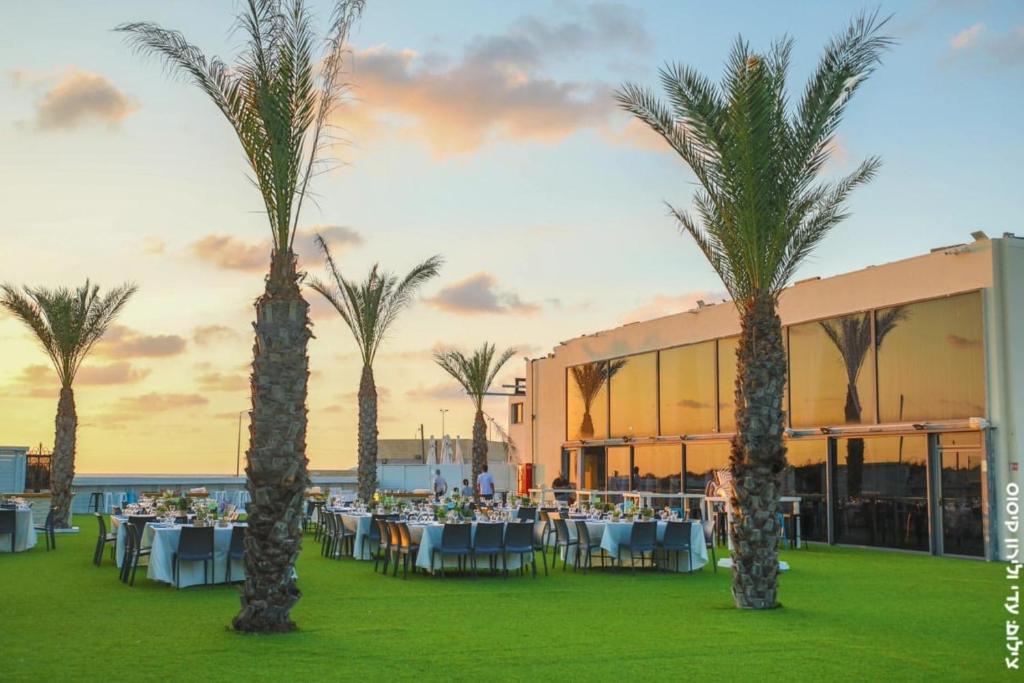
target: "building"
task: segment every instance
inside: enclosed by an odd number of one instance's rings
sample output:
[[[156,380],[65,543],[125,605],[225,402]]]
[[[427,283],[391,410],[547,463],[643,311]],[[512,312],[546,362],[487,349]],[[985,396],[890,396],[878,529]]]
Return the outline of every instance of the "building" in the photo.
[[[833,277],[800,281],[782,292],[779,303],[789,361],[786,439],[790,466],[782,476],[783,495],[798,495],[804,537],[815,541],[1006,559],[1007,484],[1020,484],[1019,459],[1024,447],[1024,240],[1008,234],[992,240],[977,232],[974,242],[935,249],[928,254]],[[584,489],[702,493],[714,471],[728,466],[729,443],[734,428],[733,403],[738,315],[731,303],[720,303],[661,318],[630,324],[563,342],[545,357],[527,361],[525,392],[510,399],[510,438],[518,445],[521,462],[533,463],[548,486],[557,473]]]

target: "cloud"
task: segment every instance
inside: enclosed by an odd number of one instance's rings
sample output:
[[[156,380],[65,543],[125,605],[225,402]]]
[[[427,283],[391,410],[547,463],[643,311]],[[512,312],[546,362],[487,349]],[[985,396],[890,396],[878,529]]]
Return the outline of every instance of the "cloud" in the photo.
[[[675,154],[673,149],[659,134],[655,132],[647,125],[635,117],[631,117],[623,124],[617,121],[602,128],[600,132],[602,138],[613,145],[656,152]]]
[[[105,386],[130,384],[140,381],[148,376],[151,370],[143,368],[138,368],[127,362],[116,362],[108,365],[85,364],[79,369],[74,382],[74,386]],[[18,388],[15,393],[32,398],[56,398],[59,386],[56,374],[51,366],[40,364],[33,364],[23,368],[19,375],[15,376],[14,383]]]
[[[540,307],[536,304],[522,301],[517,294],[496,288],[496,279],[490,274],[481,272],[444,288],[433,297],[426,301],[440,310],[461,315],[520,313],[535,313]]]
[[[719,302],[728,296],[724,291],[705,291],[676,295],[657,294],[647,302],[619,317],[619,322],[623,324],[648,320],[678,313],[696,308],[699,300],[709,304]]]
[[[527,16],[514,23],[503,33],[473,37],[464,47],[457,61],[434,53],[424,54],[378,46],[355,52],[352,80],[357,84],[359,99],[340,108],[337,124],[366,138],[385,126],[397,127],[404,133],[424,140],[437,157],[470,153],[496,140],[529,140],[554,143],[582,128],[603,126],[616,110],[607,83],[560,80],[543,73],[547,65],[589,53],[607,54],[616,50],[645,52],[650,40],[635,10],[612,4],[597,4],[573,11],[566,20],[553,22]]]
[[[182,353],[186,346],[186,341],[183,337],[176,335],[147,335],[125,326],[115,325],[108,329],[104,336],[95,346],[94,353],[101,356],[122,358],[141,357],[167,357]]]
[[[129,420],[139,419],[147,415],[202,406],[208,404],[208,399],[200,394],[190,393],[162,393],[152,392],[146,394],[130,396],[124,396],[118,399],[109,411],[98,416],[98,423],[107,426]]]
[[[201,346],[205,346],[224,341],[233,341],[239,337],[240,333],[234,329],[223,325],[215,324],[214,325],[200,326],[196,327],[193,332],[193,339],[195,343]]]
[[[137,368],[126,362],[122,361],[106,365],[85,365],[80,368],[75,380],[77,384],[86,385],[115,385],[135,383],[147,377],[151,371],[145,368]]]
[[[453,380],[452,381],[427,387],[420,386],[406,391],[405,395],[408,399],[416,401],[426,401],[433,402],[442,401],[465,400],[467,397],[465,390]]]
[[[148,255],[161,255],[165,253],[166,249],[166,243],[160,238],[153,236],[146,236],[143,241],[142,246],[142,253]]]
[[[950,45],[953,50],[964,50],[973,47],[978,41],[985,29],[984,23],[976,23],[953,36],[950,41]]]
[[[61,75],[35,75],[23,70],[11,72],[12,81],[19,86],[37,87],[41,85],[51,86],[35,104],[35,125],[42,130],[70,130],[91,122],[105,123],[111,128],[117,128],[122,121],[138,109],[138,105],[123,93],[104,76],[72,67]]]
[[[190,244],[189,250],[193,257],[222,269],[252,272],[268,270],[272,246],[270,239],[252,243],[228,235],[210,234]],[[361,235],[351,228],[344,226],[327,225],[310,227],[296,232],[293,247],[301,260],[307,263],[317,261],[321,255],[314,241],[317,234],[321,234],[330,247],[335,250],[340,247],[361,245],[363,241]]]
[[[963,336],[950,333],[946,337],[947,342],[954,348],[963,349],[970,349],[980,345],[980,339],[971,339]]]
[[[226,374],[214,371],[200,374],[197,379],[199,388],[205,391],[232,391],[239,392],[250,388],[250,382],[248,377],[242,375]]]

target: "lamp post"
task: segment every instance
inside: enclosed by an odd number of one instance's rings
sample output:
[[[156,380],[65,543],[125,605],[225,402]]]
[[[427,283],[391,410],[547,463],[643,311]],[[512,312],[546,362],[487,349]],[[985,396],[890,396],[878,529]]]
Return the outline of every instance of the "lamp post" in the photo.
[[[441,408],[440,410],[442,422],[442,428],[441,432],[443,440],[445,433],[445,414],[450,410]]]
[[[242,416],[247,411],[239,411],[238,416],[238,429],[237,434],[236,457],[236,477],[240,476],[240,455],[241,433]]]

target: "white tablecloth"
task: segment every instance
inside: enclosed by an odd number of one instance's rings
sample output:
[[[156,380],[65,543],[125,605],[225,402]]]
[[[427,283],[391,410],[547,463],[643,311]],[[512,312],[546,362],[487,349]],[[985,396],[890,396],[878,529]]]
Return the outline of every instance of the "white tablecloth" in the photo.
[[[606,563],[610,559],[620,559],[622,566],[630,566],[630,558],[627,549],[623,549],[621,558],[619,558],[619,545],[628,544],[633,523],[628,521],[620,522],[586,520],[589,534],[592,540],[600,539],[600,549],[595,549],[592,553],[591,566],[600,566],[600,556],[603,549]],[[691,527],[690,543],[693,550],[692,569],[696,570],[708,563],[707,549],[704,541],[703,530],[699,523],[693,523]],[[687,553],[681,551],[677,560],[672,552],[672,558],[675,562],[674,571],[686,572],[690,567],[687,561]],[[657,540],[663,542],[667,525],[666,521],[657,521]],[[576,540],[575,520],[567,520],[570,537]],[[659,550],[654,554],[663,568],[666,562],[665,553]],[[568,558],[569,565],[575,563],[575,551]],[[565,551],[562,549],[562,557],[565,558]],[[639,556],[636,561],[638,566],[640,562]]]
[[[142,544],[151,543],[151,552],[147,574],[148,579],[174,584],[173,573],[173,557],[177,550],[182,528],[177,525],[169,527],[159,525],[147,524]],[[210,583],[225,583],[232,527],[228,527],[214,527],[214,563],[207,563],[207,576]],[[179,587],[203,584],[204,580],[203,562],[181,562],[179,569]],[[244,561],[233,561],[231,569],[232,581],[245,580]]]
[[[413,542],[419,542],[419,549],[416,562],[416,566],[432,573],[441,568],[442,558],[440,554],[433,556],[433,549],[441,547],[442,537],[444,525],[439,523],[421,524],[411,523],[409,528]],[[521,565],[521,560],[519,554],[509,554],[507,564],[508,570],[519,569]],[[446,570],[457,568],[459,559],[455,556],[445,556],[443,562]],[[485,571],[489,569],[489,562],[487,558],[478,558],[477,563],[479,568]],[[475,538],[477,523],[473,522],[471,530],[471,538]],[[499,553],[497,566],[500,571],[503,567],[502,558]]]
[[[20,552],[33,548],[36,544],[37,540],[33,520],[32,510],[29,508],[15,510],[15,527],[16,527],[14,552]],[[10,552],[11,546],[10,534],[0,534],[0,552]]]
[[[369,543],[365,543],[364,549],[364,540],[370,533],[371,527],[373,522],[371,514],[347,513],[342,513],[342,523],[346,529],[355,532],[353,558],[360,560],[368,560],[372,559],[372,555],[377,549],[377,542]]]
[[[129,519],[124,516],[111,516],[109,519],[111,530],[117,534],[115,554],[115,561],[118,567],[122,566],[125,544],[125,531],[124,524]],[[144,530],[143,547],[148,547],[150,537],[146,535]],[[157,518],[152,516],[154,520]]]

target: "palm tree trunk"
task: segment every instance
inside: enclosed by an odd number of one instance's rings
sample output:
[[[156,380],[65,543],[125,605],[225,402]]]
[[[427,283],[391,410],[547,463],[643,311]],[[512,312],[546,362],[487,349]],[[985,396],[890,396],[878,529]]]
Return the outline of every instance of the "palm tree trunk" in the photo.
[[[77,417],[73,391],[71,387],[63,387],[60,392],[55,425],[54,449],[51,458],[50,486],[51,500],[51,507],[54,511],[54,525],[58,528],[66,528],[70,526],[75,453],[76,447]]]
[[[847,491],[849,497],[859,497],[861,493],[863,476],[864,452],[864,440],[860,438],[852,438],[847,440]],[[852,378],[848,385],[846,402],[844,411],[846,422],[850,424],[856,424],[861,422],[861,411],[856,386]]]
[[[483,471],[483,466],[487,464],[487,459],[488,447],[486,437],[486,426],[483,411],[479,409],[476,412],[473,426],[472,465],[472,474],[474,485],[478,477]]]
[[[361,377],[358,394],[358,494],[361,500],[369,502],[378,485],[376,476],[378,444],[377,409],[377,395],[372,367],[364,364]]]
[[[732,592],[737,607],[751,609],[776,608],[779,528],[777,518],[779,507],[778,475],[785,466],[785,449],[783,445],[784,415],[782,403],[786,372],[786,361],[782,340],[782,329],[773,298],[765,295],[750,303],[741,314],[741,333],[737,354],[736,409],[737,434],[733,442],[731,460],[734,482],[732,500],[732,524],[730,531],[733,548]]]
[[[247,506],[248,526],[245,541],[245,562],[246,580],[241,601],[242,609],[232,623],[236,630],[247,632],[287,632],[295,628],[289,613],[301,595],[294,581],[294,566],[301,548],[303,495],[308,485],[307,460],[305,453],[307,417],[306,401],[308,374],[307,344],[310,337],[308,306],[300,291],[294,253],[274,251],[264,293],[256,302],[255,344],[251,386],[252,412],[246,470],[248,490],[252,500]]]

